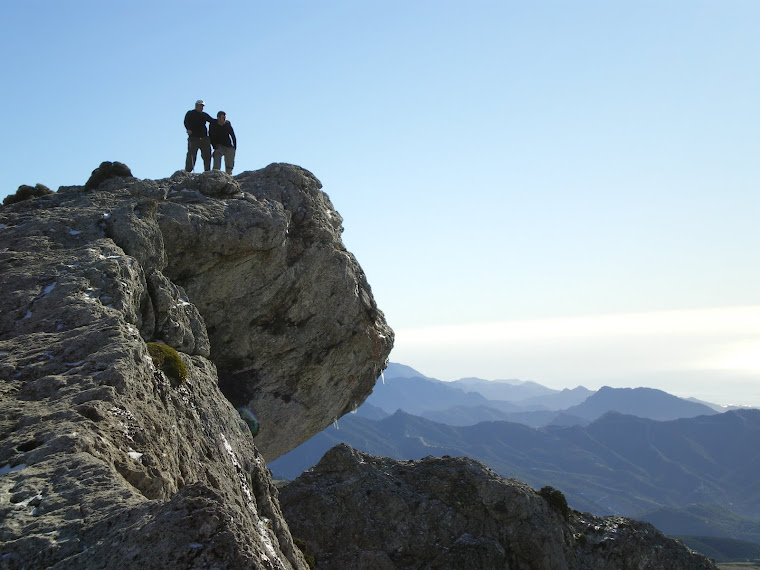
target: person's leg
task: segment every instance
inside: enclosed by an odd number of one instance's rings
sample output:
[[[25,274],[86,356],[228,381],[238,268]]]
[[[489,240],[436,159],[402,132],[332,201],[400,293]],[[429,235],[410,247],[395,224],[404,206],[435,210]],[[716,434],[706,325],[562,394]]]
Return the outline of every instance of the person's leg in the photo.
[[[185,170],[188,172],[192,172],[194,168],[195,163],[197,156],[198,147],[193,137],[188,137],[188,148],[187,152]]]
[[[201,154],[203,159],[204,165],[204,170],[208,172],[211,168],[211,150],[210,139],[207,137],[201,139],[200,146]]]
[[[223,147],[219,146],[213,150],[212,154],[213,158],[213,170],[221,170],[221,164],[223,151]]]
[[[235,160],[236,148],[232,147],[227,147],[225,150],[225,169],[228,174],[232,174],[234,166]]]

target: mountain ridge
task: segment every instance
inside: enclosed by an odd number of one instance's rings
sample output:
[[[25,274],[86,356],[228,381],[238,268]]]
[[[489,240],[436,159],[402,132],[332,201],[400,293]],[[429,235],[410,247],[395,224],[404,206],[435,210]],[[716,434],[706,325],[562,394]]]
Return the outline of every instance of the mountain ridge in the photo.
[[[657,421],[610,412],[586,426],[554,426],[534,428],[521,424],[499,421],[461,427],[435,423],[400,411],[379,421],[366,420],[357,414],[348,416],[290,453],[269,465],[276,475],[292,479],[311,465],[300,456],[307,449],[311,458],[317,458],[332,446],[342,442],[367,452],[400,460],[417,459],[427,456],[466,456],[482,461],[501,475],[520,479],[537,488],[549,485],[561,490],[573,508],[608,515],[632,516],[665,505],[674,507],[695,502],[720,504],[745,517],[760,517],[760,496],[755,491],[757,458],[747,452],[760,437],[760,410],[744,410],[666,421]],[[733,446],[726,445],[726,440],[736,442]]]
[[[517,422],[532,426],[588,424],[608,411],[616,411],[658,420],[666,420],[722,412],[719,407],[674,396],[664,391],[651,388],[614,388],[605,386],[594,392],[581,386],[571,389],[555,390],[536,383],[509,380],[490,381],[472,377],[448,382],[426,376],[409,366],[391,362],[386,372],[376,383],[375,388],[363,405],[377,407],[390,415],[400,408],[415,415],[451,425],[473,425],[485,419]],[[365,415],[360,406],[359,415]]]

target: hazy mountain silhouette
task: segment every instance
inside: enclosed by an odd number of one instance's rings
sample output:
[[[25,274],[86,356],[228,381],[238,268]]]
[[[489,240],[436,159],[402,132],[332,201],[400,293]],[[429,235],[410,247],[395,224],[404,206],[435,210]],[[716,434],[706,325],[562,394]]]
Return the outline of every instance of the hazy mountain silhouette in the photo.
[[[457,405],[478,406],[485,405],[488,401],[484,396],[475,392],[466,392],[446,382],[419,376],[407,377],[393,377],[386,374],[383,380],[378,381],[372,393],[365,403],[382,409],[390,414],[400,409],[413,414],[420,414],[429,410],[443,410]]]
[[[443,410],[432,410],[423,412],[418,415],[435,422],[456,426],[464,426],[473,425],[485,421],[509,421],[511,414],[496,408],[489,405],[476,405],[472,406],[459,405]],[[504,401],[504,405],[511,406],[513,410],[519,410],[519,407]]]
[[[533,428],[511,422],[484,422],[468,427],[448,426],[401,412],[379,421],[372,421],[354,414],[342,418],[337,428],[331,427],[271,464],[270,468],[278,477],[293,478],[316,462],[327,449],[340,442],[370,453],[401,459],[416,459],[429,455],[468,456],[484,462],[501,475],[518,478],[537,488],[550,485],[562,491],[573,508],[603,514],[633,516],[665,506],[678,508],[693,503],[715,504],[745,517],[760,517],[760,490],[756,484],[760,459],[757,443],[760,439],[760,410],[740,410],[700,417],[661,422],[611,412],[587,426]]]
[[[564,410],[572,406],[580,404],[595,392],[582,386],[571,389],[565,389],[540,396],[533,397],[519,401],[519,405],[526,410]]]
[[[502,400],[514,402],[519,402],[526,399],[554,394],[556,391],[534,382],[515,380],[495,380],[491,381],[477,378],[463,378],[450,383],[460,388],[464,391],[472,391],[477,392],[490,400]]]
[[[713,409],[718,412],[723,412],[733,410],[747,409],[749,407],[745,405],[724,405],[716,404],[697,399],[697,398],[690,397],[685,399],[688,401],[698,403],[705,405]]]
[[[384,370],[382,378],[411,378],[415,377],[428,378],[425,375],[409,366],[398,363],[390,362],[385,370]]]
[[[714,408],[703,403],[686,400],[656,389],[646,388],[616,388],[604,387],[596,393],[581,386],[572,389],[554,390],[533,382],[514,380],[489,381],[477,378],[465,378],[452,382],[445,382],[428,377],[408,366],[391,363],[377,383],[374,391],[359,410],[360,416],[378,419],[379,415],[376,410],[364,412],[363,406],[378,408],[390,415],[399,410],[445,424],[459,426],[474,425],[483,421],[511,421],[535,427],[554,425],[585,425],[611,411],[657,420],[666,420],[718,413]]]
[[[613,388],[604,386],[581,403],[564,410],[566,414],[583,418],[590,420],[594,420],[611,411],[662,421],[704,415],[709,415],[719,413],[709,406],[679,398],[660,390],[649,388]]]
[[[359,407],[356,413],[362,417],[373,420],[379,420],[389,416],[390,414],[386,412],[382,409],[378,407],[371,404],[364,402],[366,403]]]

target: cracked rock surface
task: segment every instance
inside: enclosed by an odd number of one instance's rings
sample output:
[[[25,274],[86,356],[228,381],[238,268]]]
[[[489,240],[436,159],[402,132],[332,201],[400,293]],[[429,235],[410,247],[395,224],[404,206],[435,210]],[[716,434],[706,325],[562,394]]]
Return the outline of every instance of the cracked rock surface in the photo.
[[[108,178],[92,191],[79,186],[62,187],[55,193],[0,208],[0,491],[0,568],[307,568],[301,552],[294,545],[265,462],[296,446],[368,396],[387,359],[394,336],[374,302],[360,267],[340,242],[340,219],[311,173],[292,165],[275,165],[234,178],[219,171],[197,175],[181,172],[159,181],[122,177]],[[185,382],[169,377],[149,357],[146,342],[161,342],[175,349],[189,371]],[[245,406],[256,412],[262,427],[256,443],[234,407]]]
[[[307,552],[314,556],[319,568],[332,569],[383,570],[419,568],[469,570],[510,569],[537,570],[715,570],[714,563],[645,523],[617,517],[596,517],[587,513],[565,510],[524,483],[502,477],[477,461],[462,457],[429,457],[415,461],[401,461],[369,455],[341,443],[326,453],[320,462],[281,490],[281,505],[294,535],[307,542]]]

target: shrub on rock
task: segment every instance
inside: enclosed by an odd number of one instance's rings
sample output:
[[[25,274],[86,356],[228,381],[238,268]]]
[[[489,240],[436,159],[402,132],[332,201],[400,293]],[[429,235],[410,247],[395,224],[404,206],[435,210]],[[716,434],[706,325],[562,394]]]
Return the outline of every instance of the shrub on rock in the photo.
[[[54,193],[47,187],[38,183],[34,187],[27,185],[20,185],[15,194],[6,196],[3,200],[3,205],[8,205],[30,199],[33,199],[42,196]]]
[[[128,166],[120,162],[116,162],[104,161],[93,171],[84,188],[86,190],[91,190],[96,188],[101,185],[104,181],[110,178],[121,177],[131,177],[133,176]]]

